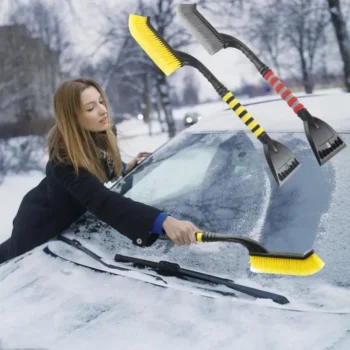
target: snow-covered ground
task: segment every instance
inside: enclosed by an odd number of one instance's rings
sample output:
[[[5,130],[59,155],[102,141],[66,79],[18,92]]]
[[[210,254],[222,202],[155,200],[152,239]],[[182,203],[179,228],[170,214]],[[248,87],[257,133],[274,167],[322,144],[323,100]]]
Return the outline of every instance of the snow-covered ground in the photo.
[[[227,109],[226,103],[218,98],[218,102],[212,102],[200,104],[192,107],[187,106],[179,108],[174,111],[174,119],[178,120],[182,120],[187,112],[197,112],[205,116],[209,115],[213,113]],[[252,98],[242,96],[238,98],[243,105],[253,104],[255,103],[272,100],[279,100],[280,98],[278,94],[272,93],[271,94]],[[340,88],[331,88],[329,89],[315,90],[313,94],[309,96],[318,95],[338,94],[344,91]],[[296,97],[305,96],[305,92],[301,91],[292,92]]]
[[[225,349],[318,350],[350,350],[350,293],[342,288],[314,285],[311,279],[310,285],[300,284],[302,292],[306,294],[310,303],[330,305],[349,314],[336,315],[319,312],[291,312],[275,309],[266,309],[263,303],[253,304],[237,303],[228,299],[205,299],[183,291],[159,288],[134,280],[103,275],[68,264],[44,255],[40,247],[29,256],[16,264],[9,264],[0,268],[0,349],[82,349],[87,350],[99,348],[106,350],[119,348],[124,349],[203,349]],[[0,188],[0,242],[10,235],[13,218],[24,194],[39,183],[44,175],[34,171],[27,174],[7,176]],[[350,189],[345,188],[349,168],[341,168],[341,155],[332,163],[344,170],[337,175],[337,194],[323,223],[319,254],[329,260],[329,271],[335,275],[340,273],[334,270],[337,263],[338,252],[322,247],[322,242],[330,240],[327,247],[332,248],[332,239],[324,234],[347,226],[343,207]],[[166,134],[159,134],[150,139],[147,135],[148,130],[142,122],[121,123],[118,128],[121,133],[119,142],[123,160],[127,161],[139,151],[153,151],[169,139]],[[211,106],[198,106],[198,111],[211,113],[226,107],[223,101]],[[266,286],[269,290],[281,293],[285,282],[276,280],[276,287]],[[333,108],[343,114],[347,107],[340,105]],[[348,233],[341,231],[336,242],[341,247],[342,236]],[[340,272],[349,275],[349,266],[344,266]],[[257,102],[259,98],[251,101],[241,99],[242,103]],[[331,217],[338,222],[339,228],[334,227]],[[255,108],[264,111],[264,104]],[[175,111],[180,118],[184,111]],[[208,257],[216,252],[208,250]],[[320,299],[320,295],[326,295],[327,299]],[[298,289],[288,291],[295,292],[297,297]]]

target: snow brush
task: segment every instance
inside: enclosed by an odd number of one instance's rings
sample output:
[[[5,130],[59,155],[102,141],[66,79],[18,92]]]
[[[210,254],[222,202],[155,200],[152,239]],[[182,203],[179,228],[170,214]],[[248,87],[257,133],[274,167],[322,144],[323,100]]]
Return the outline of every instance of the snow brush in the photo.
[[[304,123],[304,130],[312,150],[320,166],[324,164],[339,152],[347,146],[333,128],[323,121],[311,115],[305,107],[279,79],[268,66],[263,63],[248,47],[235,37],[220,33],[200,14],[196,8],[196,4],[179,4],[176,9],[177,15],[183,24],[188,30],[211,55],[221,50],[230,47],[240,50],[254,65],[263,77],[275,91],[282,97]]]
[[[282,252],[273,252],[269,251],[259,243],[256,241],[246,237],[206,232],[196,232],[196,238],[197,242],[231,242],[240,244],[247,248],[250,256],[250,270],[255,273],[274,274],[288,275],[305,276],[311,275],[321,270],[325,264],[316,254],[312,248],[303,254]]]
[[[239,101],[202,63],[192,56],[181,51],[175,51],[170,46],[156,31],[151,25],[149,17],[140,16],[131,14],[129,16],[129,29],[131,34],[135,40],[160,69],[168,76],[181,67],[186,65],[191,66],[199,70],[209,81],[220,96],[254,135],[263,145],[265,156],[271,171],[279,187],[283,185],[287,180],[299,170],[301,166],[299,161],[287,147],[271,138]]]

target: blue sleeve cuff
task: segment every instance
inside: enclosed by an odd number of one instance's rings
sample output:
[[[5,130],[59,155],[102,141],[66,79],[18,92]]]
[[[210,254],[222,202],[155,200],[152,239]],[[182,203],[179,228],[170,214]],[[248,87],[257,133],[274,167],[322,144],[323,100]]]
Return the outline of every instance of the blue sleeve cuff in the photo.
[[[163,229],[163,223],[168,215],[167,213],[163,212],[161,212],[157,217],[153,224],[152,231],[154,233],[160,234],[165,234],[164,230]]]

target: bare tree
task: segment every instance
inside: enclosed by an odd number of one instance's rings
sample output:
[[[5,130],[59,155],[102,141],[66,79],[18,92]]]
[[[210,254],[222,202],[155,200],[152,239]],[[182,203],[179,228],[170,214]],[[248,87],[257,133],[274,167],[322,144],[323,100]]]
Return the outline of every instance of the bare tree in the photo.
[[[198,88],[196,85],[196,81],[195,74],[191,73],[188,72],[184,79],[184,83],[183,96],[182,101],[184,105],[188,105],[192,106],[197,104],[199,103]]]
[[[101,39],[100,47],[108,48],[109,52],[113,52],[114,59],[110,61],[109,67],[106,67],[103,81],[106,88],[117,83],[122,88],[133,89],[132,98],[137,99],[137,105],[146,105],[149,110],[146,114],[151,114],[151,108],[154,104],[149,101],[158,100],[162,111],[164,114],[169,136],[173,137],[176,132],[175,124],[172,113],[171,99],[169,93],[170,88],[168,80],[164,74],[149,58],[133,39],[130,35],[127,23],[130,11],[129,12],[124,9],[117,14],[101,10],[107,23],[100,31],[99,36]],[[179,25],[174,22],[176,15],[175,7],[178,1],[172,0],[160,0],[154,1],[138,0],[136,7],[133,12],[141,15],[150,16],[152,24],[160,35],[175,49],[181,48],[189,43],[190,39],[190,34],[186,32],[185,28]],[[160,124],[164,118],[160,118]],[[154,92],[158,95],[154,97]],[[161,113],[157,114],[161,117]]]
[[[350,39],[345,20],[342,13],[339,0],[328,0],[328,4],[331,17],[337,39],[341,55],[344,65],[343,69],[344,73],[344,81],[347,91],[350,91]]]
[[[220,28],[225,28],[234,26],[238,18],[237,13],[241,15],[244,10],[250,6],[249,2],[241,0],[200,0],[196,1],[190,0],[180,1],[186,4],[186,2],[191,3],[196,3],[202,9],[204,9],[211,13],[211,15],[221,20]]]
[[[20,81],[20,77],[24,74],[23,70],[25,69],[21,64],[22,59],[25,54],[24,50],[25,46],[16,47],[9,42],[7,46],[3,40],[2,42],[4,50],[0,50],[0,78],[1,76],[0,85],[0,112],[5,114],[12,105],[19,103],[23,99],[30,94],[31,83],[24,80]],[[4,33],[8,38],[9,31]],[[13,73],[17,70],[17,74]]]
[[[8,140],[0,140],[0,186],[6,176],[8,171],[7,150],[7,146],[9,142]]]
[[[71,45],[64,30],[63,20],[59,15],[59,9],[54,5],[50,5],[40,0],[34,0],[29,3],[31,4],[20,5],[10,16],[9,20],[11,24],[24,25],[32,37],[41,39],[55,52],[59,59],[60,67],[63,68],[65,64],[69,62],[71,58],[67,55],[71,47]]]
[[[49,111],[49,104],[51,96],[49,95],[50,71],[46,66],[47,62],[55,59],[55,55],[41,39],[32,38],[24,26],[15,24],[0,27],[0,40],[2,44],[0,48],[0,109],[2,117],[2,122],[21,119],[30,120],[39,115],[44,118]]]
[[[179,1],[173,0],[157,0],[152,6],[148,7],[148,14],[152,19],[152,24],[157,31],[157,33],[167,41],[173,49],[177,50],[187,46],[191,41],[191,36],[184,27],[175,22],[176,12],[176,6]],[[164,112],[168,128],[168,133],[170,138],[174,136],[176,132],[176,128],[173,116],[171,103],[169,82],[164,73],[157,69],[156,70],[156,86],[158,91],[160,103]]]
[[[285,33],[283,29],[285,25],[285,19],[283,5],[279,0],[269,0],[263,3],[258,0],[256,0],[250,3],[250,8],[248,9],[250,17],[254,19],[243,29],[243,35],[252,42],[257,50],[253,50],[257,56],[264,60],[267,64],[272,66],[280,78],[282,78],[284,68],[290,68],[290,60],[285,59],[290,52],[291,48],[285,37]]]
[[[174,137],[176,129],[172,111],[171,86],[170,80],[163,73],[149,58],[129,34],[128,23],[129,12],[150,17],[152,25],[163,38],[176,50],[181,50],[195,41],[191,35],[181,24],[176,21],[176,6],[182,0],[135,0],[124,4],[117,13],[100,4],[95,9],[106,20],[106,24],[98,29],[99,42],[94,52],[98,52],[101,48],[109,50],[108,64],[104,64],[103,68],[99,70],[104,87],[115,94],[110,98],[116,102],[112,104],[117,108],[120,99],[117,95],[129,90],[128,102],[123,99],[122,103],[130,105],[137,109],[140,105],[147,106],[147,114],[152,114],[151,109],[156,108],[159,122],[164,130],[164,122],[167,128],[169,137]],[[244,4],[238,0],[223,0],[218,3],[213,0],[198,0],[197,5],[204,6],[215,14],[215,9],[222,15],[230,4]],[[67,0],[70,6],[72,2]]]
[[[329,40],[329,26],[330,20],[327,7],[324,0],[268,0],[262,3],[258,0],[250,1],[249,14],[254,20],[246,26],[244,33],[244,37],[250,39],[258,49],[258,55],[260,55],[266,64],[271,65],[280,77],[284,75],[288,78],[293,78],[299,80],[301,75],[303,87],[307,93],[312,93],[314,85],[314,75],[316,71],[322,71],[328,64],[327,59],[330,55],[325,50],[325,46],[328,47],[328,52],[332,44]]]
[[[307,0],[290,0],[284,2],[285,23],[284,30],[284,35],[290,44],[295,50],[299,58],[299,60],[304,88],[306,93],[312,93],[314,84],[313,79],[313,73],[318,53],[324,42],[325,35],[325,31],[329,23],[329,17],[328,12],[323,0],[315,0],[311,1]]]
[[[37,51],[31,53],[36,57],[32,59],[37,62],[37,72],[31,84],[32,88],[33,96],[27,95],[25,100],[22,100],[22,110],[33,110],[33,114],[45,114],[45,118],[53,114],[53,95],[57,85],[61,77],[62,68],[69,60],[67,55],[70,45],[63,27],[62,20],[58,15],[58,11],[54,5],[48,5],[40,0],[34,0],[29,4],[22,4],[17,6],[9,17],[9,22],[14,26],[21,26],[25,28],[29,36],[38,42],[35,49]],[[43,108],[39,111],[34,111],[30,104],[34,105],[35,97],[39,100]]]

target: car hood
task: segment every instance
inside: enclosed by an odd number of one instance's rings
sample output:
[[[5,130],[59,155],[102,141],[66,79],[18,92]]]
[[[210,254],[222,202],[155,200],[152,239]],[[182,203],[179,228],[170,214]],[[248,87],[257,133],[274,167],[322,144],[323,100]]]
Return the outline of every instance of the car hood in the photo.
[[[162,349],[165,342],[168,349],[229,349],[241,347],[247,349],[261,348],[265,349],[322,349],[337,345],[337,349],[348,348],[350,344],[349,324],[350,314],[337,315],[318,312],[294,312],[270,308],[268,302],[241,303],[231,298],[211,299],[186,292],[167,288],[161,288],[128,278],[101,274],[43,254],[42,245],[20,259],[14,260],[0,267],[0,310],[2,317],[0,324],[0,339],[4,349],[18,348],[77,349],[75,348],[94,349],[98,347],[106,349],[115,349],[116,344],[122,348],[144,349]],[[310,303],[318,304],[318,299],[322,294],[322,300],[332,304],[333,310],[347,312],[342,307],[350,297],[345,294],[343,289],[324,285],[305,285],[301,284],[301,288],[310,288]],[[284,294],[290,298],[294,307],[298,304],[298,291],[295,287]],[[284,293],[289,284],[278,283],[268,290]],[[258,282],[235,280],[257,286]]]

